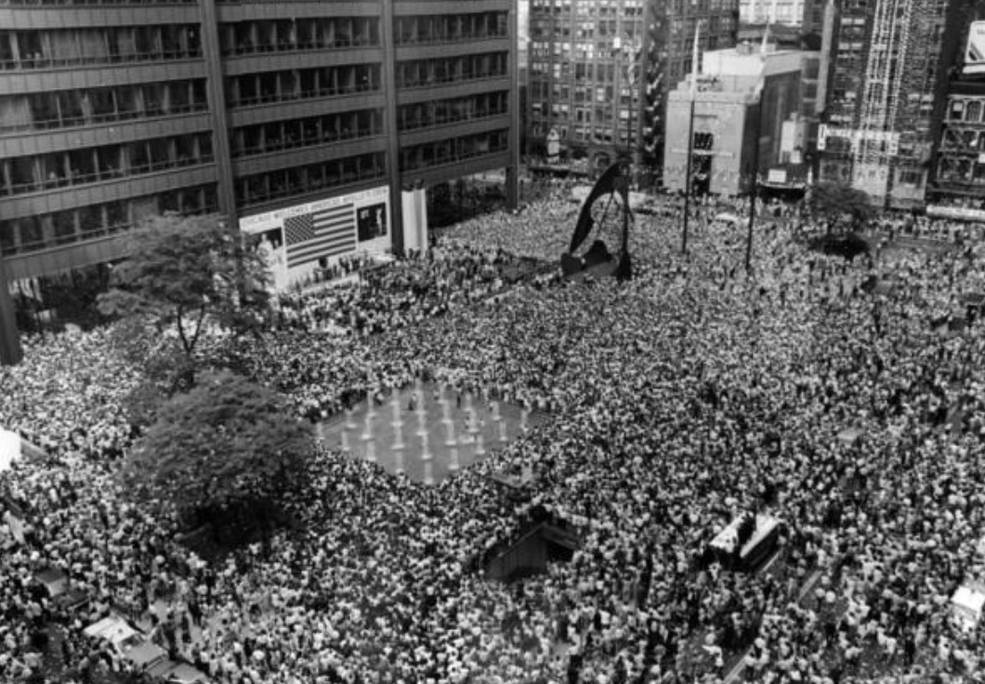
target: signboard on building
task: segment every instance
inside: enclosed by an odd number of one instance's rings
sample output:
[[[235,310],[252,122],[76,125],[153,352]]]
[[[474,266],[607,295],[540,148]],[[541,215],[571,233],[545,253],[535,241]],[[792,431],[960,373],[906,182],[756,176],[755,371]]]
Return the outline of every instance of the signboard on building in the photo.
[[[985,73],[985,21],[976,21],[971,23],[969,30],[968,39],[966,47],[963,74],[978,74]]]
[[[768,172],[768,182],[772,184],[785,184],[787,181],[787,173],[786,169],[780,168],[778,169],[770,169]]]
[[[818,128],[817,149],[821,151],[826,151],[829,138],[839,138],[848,140],[850,144],[852,153],[856,151],[861,141],[865,141],[869,143],[881,143],[885,146],[884,152],[889,155],[898,155],[900,133],[893,131],[884,131],[872,130],[866,131],[853,128],[841,128],[820,124]]]
[[[314,270],[325,266],[341,257],[358,251],[385,252],[391,248],[389,225],[390,212],[388,187],[383,186],[364,191],[310,202],[241,218],[238,224],[242,232],[260,237],[259,249],[271,271],[274,289],[280,291],[311,275]]]

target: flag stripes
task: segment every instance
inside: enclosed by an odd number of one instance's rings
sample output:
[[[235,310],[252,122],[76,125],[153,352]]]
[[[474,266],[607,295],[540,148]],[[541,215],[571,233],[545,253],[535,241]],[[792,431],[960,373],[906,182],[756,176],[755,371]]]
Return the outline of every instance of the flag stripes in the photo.
[[[292,268],[325,257],[335,256],[354,250],[357,242],[354,204],[348,203],[285,219],[283,224],[287,258],[287,267]]]

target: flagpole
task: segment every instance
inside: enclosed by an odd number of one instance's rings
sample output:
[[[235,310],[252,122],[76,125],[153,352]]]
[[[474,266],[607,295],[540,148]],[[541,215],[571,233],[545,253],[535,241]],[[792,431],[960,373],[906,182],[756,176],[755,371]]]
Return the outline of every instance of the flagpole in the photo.
[[[696,21],[692,57],[692,68],[690,88],[689,123],[686,150],[686,168],[684,214],[682,237],[682,254],[687,255],[687,244],[692,174],[692,154],[694,130],[695,106],[697,87],[697,73],[699,66],[699,36],[701,20]]]

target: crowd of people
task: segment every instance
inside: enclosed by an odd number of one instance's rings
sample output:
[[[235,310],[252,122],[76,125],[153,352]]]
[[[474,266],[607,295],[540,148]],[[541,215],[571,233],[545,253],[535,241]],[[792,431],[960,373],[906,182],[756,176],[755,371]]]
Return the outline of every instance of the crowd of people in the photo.
[[[141,376],[108,328],[34,340],[20,366],[0,369],[0,426],[19,431],[51,454],[49,463],[23,462],[0,476],[2,499],[25,525],[0,558],[0,612],[3,616],[0,681],[19,681],[38,671],[39,634],[51,623],[63,626],[61,681],[96,682],[100,672],[126,668],[80,637],[84,625],[114,609],[142,616],[156,599],[167,599],[173,612],[164,643],[220,683],[293,684],[333,682],[624,683],[720,681],[737,662],[746,681],[832,683],[910,676],[919,681],[982,677],[985,628],[963,631],[951,618],[950,597],[960,584],[985,579],[985,561],[975,547],[985,533],[985,350],[979,318],[962,318],[962,296],[981,289],[982,253],[974,236],[947,250],[880,249],[877,258],[848,261],[810,251],[798,238],[814,228],[798,209],[778,205],[756,229],[753,272],[744,272],[744,232],[714,218],[722,206],[698,205],[686,256],[681,255],[675,207],[635,220],[631,238],[636,276],[630,283],[521,279],[508,288],[501,271],[522,256],[555,262],[566,246],[579,207],[558,196],[510,213],[482,216],[448,231],[431,257],[398,262],[352,289],[283,298],[281,321],[260,339],[209,340],[202,363],[229,365],[279,389],[310,419],[326,418],[366,392],[384,392],[422,378],[483,397],[539,407],[550,414],[526,435],[437,486],[426,487],[323,447],[291,506],[301,526],[276,535],[269,554],[250,546],[208,563],[173,541],[174,521],[154,516],[129,500],[114,475],[133,436],[122,406]],[[485,581],[471,560],[512,535],[534,506],[580,529],[581,547],[570,561],[513,584]],[[711,540],[734,519],[756,511],[784,521],[778,557],[767,570],[747,574],[700,562]],[[44,567],[61,568],[92,600],[80,611],[55,605],[30,578]],[[533,471],[529,501],[505,498],[489,475]],[[895,282],[890,290],[862,286],[874,277]],[[926,224],[941,235],[962,232],[949,225]],[[326,322],[355,334],[324,335]],[[953,325],[937,325],[944,310]]]

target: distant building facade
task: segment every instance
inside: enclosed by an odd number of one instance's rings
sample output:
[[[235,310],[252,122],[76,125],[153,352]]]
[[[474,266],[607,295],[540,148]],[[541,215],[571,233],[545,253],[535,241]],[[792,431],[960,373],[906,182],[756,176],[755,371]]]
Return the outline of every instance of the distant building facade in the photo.
[[[964,2],[953,12],[952,23],[956,25],[957,45],[945,58],[948,65],[947,93],[938,143],[928,190],[928,212],[944,206],[951,215],[980,221],[985,220],[985,51],[985,2]]]
[[[929,171],[944,112],[948,56],[957,42],[956,10],[959,4],[942,0],[877,0],[868,3],[844,2],[834,9],[834,18],[824,39],[830,67],[821,79],[826,81],[826,106],[818,136],[820,181],[847,183],[868,193],[875,204],[904,208],[922,207],[930,176]]]
[[[694,137],[691,152],[692,191],[699,194],[708,193],[731,195],[749,192],[755,182],[786,188],[803,188],[808,172],[808,154],[812,141],[814,101],[819,59],[819,53],[769,49],[763,53],[759,45],[745,44],[736,48],[705,52],[695,95]],[[686,188],[689,117],[691,102],[690,78],[681,81],[669,95],[667,137],[669,143],[664,156],[664,182],[668,189],[682,191]]]
[[[696,22],[701,21],[700,45],[703,50],[734,46],[738,22],[738,0],[718,0],[702,3],[655,0],[531,0],[528,93],[531,150],[545,156],[548,137],[555,131],[564,158],[586,160],[592,169],[601,169],[616,159],[619,153],[632,147],[637,164],[659,178],[664,142],[666,94],[691,68],[693,38]]]

